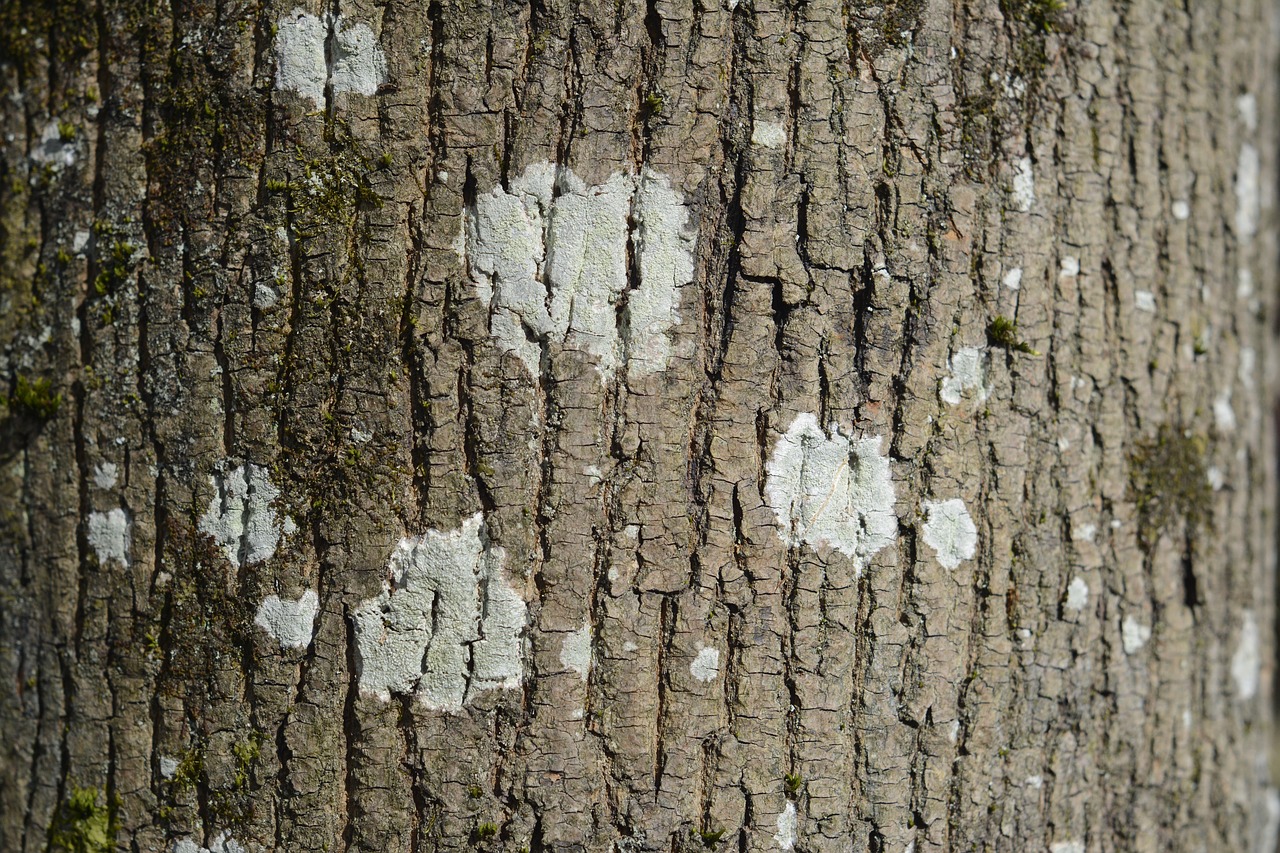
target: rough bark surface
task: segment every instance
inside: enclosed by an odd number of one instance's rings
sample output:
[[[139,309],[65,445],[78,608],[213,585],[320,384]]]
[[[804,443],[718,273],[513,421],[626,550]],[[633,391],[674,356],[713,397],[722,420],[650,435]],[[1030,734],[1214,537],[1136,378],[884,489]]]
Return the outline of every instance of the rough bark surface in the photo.
[[[191,0],[14,0],[1,8],[0,329],[8,404],[0,413],[0,849],[15,851],[506,850],[1125,851],[1273,849],[1280,804],[1269,774],[1275,576],[1274,361],[1277,12],[1270,4],[1020,0],[596,2],[195,2]],[[414,629],[438,639],[409,683],[370,674],[397,608],[429,617]],[[554,245],[516,254],[509,221],[484,218],[499,207],[549,219]],[[447,547],[470,548],[462,593],[433,559]],[[532,302],[503,272],[536,263]],[[665,274],[679,321],[645,294]],[[515,613],[516,672],[498,629]],[[835,525],[830,501],[863,509]]]

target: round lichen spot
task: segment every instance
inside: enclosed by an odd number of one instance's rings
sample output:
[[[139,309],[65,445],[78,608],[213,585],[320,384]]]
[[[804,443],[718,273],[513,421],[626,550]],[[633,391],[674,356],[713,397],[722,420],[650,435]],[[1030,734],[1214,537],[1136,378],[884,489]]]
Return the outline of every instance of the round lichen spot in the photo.
[[[779,441],[767,465],[765,498],[777,517],[779,536],[791,546],[806,544],[815,549],[828,546],[853,559],[859,572],[875,553],[894,542],[897,534],[894,490],[888,458],[880,454],[880,437],[856,439],[843,435],[834,426],[830,434],[823,432],[814,414],[800,414]]]
[[[923,528],[923,542],[934,550],[939,563],[949,569],[957,569],[961,562],[972,558],[976,552],[977,538],[977,529],[961,499],[950,499],[936,502],[927,501],[922,505],[926,516]]]

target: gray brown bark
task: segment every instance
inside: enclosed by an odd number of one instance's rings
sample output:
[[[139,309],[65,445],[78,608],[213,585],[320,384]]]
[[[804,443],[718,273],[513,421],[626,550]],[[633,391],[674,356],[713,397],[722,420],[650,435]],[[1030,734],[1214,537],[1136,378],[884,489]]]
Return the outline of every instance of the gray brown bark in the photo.
[[[332,73],[317,103],[280,82],[281,38],[292,4],[68,0],[57,8],[17,1],[0,12],[0,124],[6,134],[0,190],[0,330],[9,403],[0,413],[0,737],[0,850],[103,850],[544,850],[1140,850],[1269,849],[1280,815],[1269,768],[1275,565],[1274,345],[1277,13],[1270,5],[1027,0],[867,3],[359,3],[301,9],[325,23],[332,67],[343,26],[370,26],[387,64],[376,92],[355,91]],[[598,356],[552,334],[537,340],[537,376],[498,340],[464,233],[482,197],[551,162],[593,187],[650,170],[681,195],[697,245],[663,370],[600,375]],[[362,693],[356,614],[380,593],[401,539],[456,530],[477,513],[527,611],[522,682],[441,711],[405,692]],[[804,414],[830,437],[881,438],[894,484],[895,541],[859,565],[831,547],[791,539],[766,497],[770,460]],[[249,463],[280,492],[273,509],[297,524],[266,559],[223,551],[205,519],[220,480]],[[925,535],[929,503],[957,499],[977,523],[977,552],[948,568]],[[254,619],[269,594],[294,602],[308,589],[319,595],[313,638],[287,649]],[[631,215],[619,323],[638,289],[643,223]],[[964,349],[979,351],[983,380],[948,403]],[[587,625],[585,679],[564,644]]]

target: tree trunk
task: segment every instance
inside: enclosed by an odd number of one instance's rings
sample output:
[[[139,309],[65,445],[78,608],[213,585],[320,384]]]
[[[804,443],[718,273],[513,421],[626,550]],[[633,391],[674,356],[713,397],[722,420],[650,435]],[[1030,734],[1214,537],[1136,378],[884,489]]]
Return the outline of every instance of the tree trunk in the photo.
[[[0,848],[7,851],[383,851],[466,850],[1129,851],[1274,850],[1280,803],[1269,769],[1275,606],[1275,139],[1280,18],[1271,4],[1026,0],[579,2],[198,3],[191,0],[12,0],[0,7],[4,148],[0,194],[0,337],[4,342],[0,519]]]

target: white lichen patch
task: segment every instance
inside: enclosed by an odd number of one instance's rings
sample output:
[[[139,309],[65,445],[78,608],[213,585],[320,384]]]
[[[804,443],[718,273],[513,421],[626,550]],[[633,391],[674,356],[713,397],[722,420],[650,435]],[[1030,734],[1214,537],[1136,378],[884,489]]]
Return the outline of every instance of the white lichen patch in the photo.
[[[361,692],[388,701],[392,693],[415,693],[419,700],[432,709],[456,711],[482,691],[517,687],[523,678],[524,658],[522,635],[526,620],[526,604],[506,579],[502,566],[505,553],[487,540],[481,514],[476,514],[452,532],[431,531],[401,540],[389,560],[389,579],[380,595],[363,603],[354,613],[358,675]]]
[[[1064,608],[1070,611],[1077,612],[1083,611],[1088,604],[1089,596],[1089,588],[1087,582],[1082,578],[1076,575],[1068,585]]]
[[[1245,610],[1243,615],[1239,641],[1231,661],[1231,671],[1240,699],[1247,700],[1254,698],[1258,691],[1261,669],[1260,639],[1258,626],[1252,610]]]
[[[1016,209],[1023,212],[1029,212],[1035,201],[1035,189],[1032,162],[1029,157],[1023,157],[1014,163],[1011,191],[1011,197]]]
[[[1245,143],[1241,148],[1238,160],[1236,175],[1236,183],[1237,207],[1235,219],[1235,225],[1237,236],[1242,239],[1250,239],[1256,234],[1260,208],[1260,160],[1257,148],[1251,144]]]
[[[1097,532],[1097,525],[1090,523],[1085,523],[1073,528],[1072,535],[1073,541],[1094,542]]]
[[[116,485],[118,478],[118,467],[115,463],[107,462],[102,462],[95,467],[93,477],[95,485],[101,489],[107,490],[111,489]]]
[[[785,127],[780,123],[758,120],[753,123],[752,140],[753,145],[774,149],[782,147],[787,139]]]
[[[1177,221],[1184,221],[1190,218],[1191,211],[1190,206],[1188,202],[1184,200],[1177,200],[1172,203],[1171,210],[1172,214]]]
[[[1218,466],[1214,465],[1207,468],[1206,475],[1207,481],[1213,491],[1219,491],[1225,486],[1226,480],[1226,475],[1223,469]]]
[[[1237,425],[1236,417],[1231,403],[1232,395],[1230,389],[1225,389],[1214,399],[1213,410],[1215,425],[1220,432],[1233,432]]]
[[[1268,785],[1263,794],[1263,808],[1265,815],[1265,821],[1260,833],[1258,842],[1255,848],[1260,853],[1270,853],[1278,848],[1280,840],[1280,790]]]
[[[209,846],[209,853],[246,853],[245,848],[239,843],[232,838],[229,832],[223,831],[216,836]]]
[[[679,193],[671,188],[669,180],[657,172],[646,170],[641,173],[634,202],[635,242],[640,271],[640,285],[628,294],[622,334],[628,377],[637,377],[655,374],[666,368],[671,356],[670,331],[681,322],[678,311],[681,292],[694,280],[693,255],[696,243],[695,234],[689,227],[687,210]]]
[[[976,392],[976,398],[979,403],[986,399],[986,390],[984,386],[984,372],[985,348],[969,347],[960,349],[948,358],[948,367],[950,374],[941,381],[939,394],[942,401],[950,405],[959,405],[967,392]]]
[[[1015,267],[1008,270],[1004,275],[1002,279],[1002,284],[1007,288],[1011,290],[1016,291],[1020,289],[1023,271],[1020,267]]]
[[[788,851],[794,848],[797,837],[797,814],[795,804],[788,801],[779,815],[776,822],[777,831],[773,837],[781,850]]]
[[[255,624],[267,631],[284,648],[304,649],[310,645],[314,631],[314,622],[319,611],[319,599],[315,592],[308,589],[295,601],[281,598],[273,594],[266,597],[260,605],[255,616]]]
[[[339,17],[333,21],[334,53],[332,67],[326,56],[326,42],[330,33],[329,19],[311,15],[298,8],[277,20],[275,47],[277,65],[275,82],[278,88],[294,92],[320,106],[324,104],[326,85],[331,84],[334,93],[354,92],[370,97],[387,78],[387,60],[375,35],[368,25],[361,23],[349,24]]]
[[[1078,259],[1073,256],[1065,256],[1060,260],[1059,277],[1071,277],[1078,276],[1080,272],[1080,264]]]
[[[977,530],[962,500],[954,498],[942,501],[927,501],[921,504],[926,516],[923,528],[923,542],[935,551],[939,564],[948,569],[956,569],[962,561],[970,559],[976,554]]]
[[[264,467],[246,463],[223,473],[217,472],[209,478],[214,496],[199,523],[199,529],[212,537],[230,561],[243,566],[269,559],[274,554],[282,535],[296,530],[292,519],[278,517],[273,506],[280,494]]]
[[[1155,296],[1151,291],[1139,290],[1135,292],[1135,309],[1153,314],[1157,308]]]
[[[1150,627],[1138,621],[1132,616],[1126,616],[1122,624],[1122,646],[1125,654],[1130,655],[1134,654],[1144,647],[1149,640],[1152,632]]]
[[[1246,93],[1239,96],[1236,101],[1236,106],[1242,121],[1249,132],[1256,131],[1258,120],[1257,104],[1256,97],[1251,93]]]
[[[780,537],[792,547],[805,543],[816,549],[826,545],[854,559],[857,571],[863,569],[875,553],[896,541],[897,519],[894,510],[895,497],[888,459],[880,454],[880,437],[852,439],[833,426],[830,436],[822,431],[814,414],[799,414],[779,441],[766,467],[765,499],[776,515]]]
[[[466,217],[463,249],[478,296],[490,307],[490,332],[501,348],[516,355],[534,377],[540,374],[543,345],[553,344],[592,355],[603,379],[611,378],[622,364],[633,378],[664,370],[671,353],[670,331],[681,321],[678,312],[682,289],[692,282],[695,235],[688,227],[688,210],[665,176],[646,169],[637,177],[615,174],[602,185],[588,186],[569,170],[545,163],[531,165],[505,189],[499,186],[480,196]],[[631,233],[639,270],[638,286],[627,292],[627,243]],[[617,305],[626,299],[620,322]]]
[[[325,96],[324,90],[328,79],[328,66],[325,53],[325,44],[329,28],[323,20],[300,9],[294,9],[290,14],[283,16],[277,21],[275,47],[277,65],[275,81],[278,88],[294,92],[313,101],[317,106],[323,104]]]
[[[38,163],[58,169],[73,165],[76,159],[77,149],[74,138],[64,138],[64,126],[55,121],[47,124],[43,130],[39,142],[32,148],[31,158]]]
[[[718,649],[710,647],[704,647],[698,653],[690,665],[690,673],[697,680],[705,683],[715,680],[719,674],[720,660],[720,654]]]
[[[167,756],[160,756],[158,763],[158,767],[162,778],[169,779],[173,778],[176,773],[180,763],[177,759]]]
[[[1254,287],[1252,271],[1248,267],[1243,267],[1238,270],[1236,294],[1237,298],[1242,300],[1246,300],[1252,297],[1254,293]]]
[[[106,512],[91,512],[87,520],[86,537],[89,545],[93,548],[99,563],[104,564],[111,560],[127,565],[130,539],[131,521],[128,512],[120,507]]]
[[[335,93],[351,92],[372,97],[387,78],[387,65],[385,56],[372,29],[365,23],[346,24],[340,16],[335,25],[335,53],[330,78]]]
[[[1076,840],[1055,842],[1050,845],[1050,853],[1086,853],[1086,847],[1083,841]]]
[[[1256,351],[1251,347],[1242,347],[1240,351],[1240,357],[1237,375],[1240,382],[1245,388],[1252,389],[1255,385],[1255,378],[1254,374],[1257,363]]]
[[[590,626],[584,625],[580,630],[565,635],[561,645],[560,661],[567,669],[575,672],[585,681],[589,676],[592,654],[592,647]]]
[[[246,853],[245,848],[231,837],[228,832],[224,831],[216,836],[207,848],[200,845],[190,838],[177,839],[171,849],[173,853]]]

